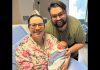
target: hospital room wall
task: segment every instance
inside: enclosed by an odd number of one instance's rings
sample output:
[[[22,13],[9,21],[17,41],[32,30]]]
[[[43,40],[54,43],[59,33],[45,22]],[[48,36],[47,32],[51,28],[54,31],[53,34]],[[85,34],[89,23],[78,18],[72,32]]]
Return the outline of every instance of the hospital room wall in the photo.
[[[33,4],[33,0],[13,0],[12,5],[12,24],[24,24],[28,22],[23,18],[29,16],[32,14],[32,13],[34,9]],[[42,16],[48,18],[49,20],[50,17],[47,9],[50,2],[50,0],[38,0],[34,0],[36,9],[39,11]],[[39,3],[37,2],[39,1]]]

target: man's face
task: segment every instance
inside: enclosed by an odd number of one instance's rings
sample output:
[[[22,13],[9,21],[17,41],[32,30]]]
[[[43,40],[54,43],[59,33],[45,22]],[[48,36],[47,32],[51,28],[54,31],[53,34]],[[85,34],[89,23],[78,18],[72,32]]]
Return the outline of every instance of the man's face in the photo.
[[[66,11],[63,10],[59,7],[53,7],[52,9],[51,7],[50,13],[53,24],[58,28],[60,28],[64,26],[65,23],[66,25],[67,20],[67,16]]]
[[[34,38],[38,38],[42,37],[44,33],[44,29],[45,27],[43,21],[40,17],[34,16],[36,17],[32,17],[30,20],[30,22],[29,29],[31,33]]]

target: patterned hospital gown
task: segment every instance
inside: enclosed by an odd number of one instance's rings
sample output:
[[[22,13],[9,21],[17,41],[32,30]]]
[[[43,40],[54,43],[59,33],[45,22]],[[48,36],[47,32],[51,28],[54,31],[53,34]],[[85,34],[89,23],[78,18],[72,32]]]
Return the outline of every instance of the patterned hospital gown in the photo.
[[[54,47],[58,47],[58,49],[62,49],[59,47],[62,45],[57,45],[58,41],[53,35],[45,33],[45,39],[44,43],[45,45],[45,49],[44,50],[42,49],[41,48],[31,37],[30,35],[25,36],[20,43],[16,49],[16,61],[17,69],[20,70],[48,70],[48,61],[50,54],[50,53],[53,49]]]

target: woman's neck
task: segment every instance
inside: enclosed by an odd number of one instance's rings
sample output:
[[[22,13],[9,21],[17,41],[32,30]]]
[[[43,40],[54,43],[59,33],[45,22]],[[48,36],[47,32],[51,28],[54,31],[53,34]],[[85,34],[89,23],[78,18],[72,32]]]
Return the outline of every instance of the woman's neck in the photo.
[[[43,49],[45,49],[44,43],[44,39],[43,36],[40,40],[36,41],[37,43],[37,45],[39,45],[41,49],[45,50]]]
[[[44,45],[44,39],[42,38],[40,39],[36,40],[38,39],[35,40],[37,44],[41,46]]]
[[[33,39],[37,44],[38,45],[42,48],[44,48],[44,34],[43,36],[37,39],[38,38],[32,37]]]

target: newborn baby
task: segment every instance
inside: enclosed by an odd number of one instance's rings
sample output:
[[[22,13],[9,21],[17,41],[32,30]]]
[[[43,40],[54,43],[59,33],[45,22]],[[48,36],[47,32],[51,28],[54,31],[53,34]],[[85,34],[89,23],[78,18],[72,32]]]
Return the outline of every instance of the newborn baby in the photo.
[[[67,43],[63,41],[62,41],[57,44],[59,45],[54,46],[52,51],[50,53],[48,64],[48,70],[67,70],[67,67],[69,63],[69,59],[71,58],[64,58],[64,55],[66,51],[65,47],[67,47]],[[62,66],[66,65],[65,66],[65,67]]]

